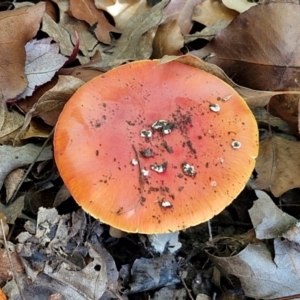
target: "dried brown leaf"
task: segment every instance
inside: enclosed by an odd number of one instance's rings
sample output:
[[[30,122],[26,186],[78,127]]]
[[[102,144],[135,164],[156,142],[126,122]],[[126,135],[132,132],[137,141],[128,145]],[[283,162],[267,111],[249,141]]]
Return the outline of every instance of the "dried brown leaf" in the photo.
[[[196,6],[193,13],[192,20],[207,26],[211,25],[220,20],[226,20],[230,21],[234,19],[238,14],[238,13],[232,10],[227,8],[221,1],[211,0],[204,0]]]
[[[12,144],[14,141],[15,136],[17,135],[18,131],[22,126],[24,122],[24,116],[23,116],[18,112],[14,110],[9,111],[5,102],[1,101],[0,102],[0,144]]]
[[[103,60],[99,63],[92,64],[91,67],[105,69],[109,69],[130,60],[138,60],[147,59],[151,56],[153,39],[158,25],[164,22],[163,9],[170,0],[163,0],[150,9],[132,18],[125,28],[120,39],[116,42],[116,46],[111,49],[112,54],[107,54],[103,56]]]
[[[90,258],[94,258],[87,266],[80,271],[75,271],[69,270],[69,267],[67,263],[62,263],[58,270],[53,269],[50,264],[47,264],[44,271],[47,275],[67,286],[77,291],[87,299],[100,299],[105,292],[110,282],[109,278],[111,275],[114,281],[114,286],[117,281],[118,273],[115,264],[112,258],[108,252],[103,248],[96,247],[88,244]]]
[[[95,0],[95,6],[99,9],[101,9],[109,13],[114,19],[115,25],[118,30],[123,30],[131,18],[151,8],[148,6],[146,0],[111,0],[113,1],[107,0]]]
[[[213,40],[202,49],[193,53],[200,57],[207,57],[207,61],[219,66],[231,77],[239,84],[250,88],[262,90],[299,90],[300,74],[299,68],[300,64],[300,53],[298,43],[300,36],[300,32],[298,29],[298,17],[300,13],[300,5],[288,3],[271,3],[273,4],[255,6],[235,18],[229,25],[229,26],[217,34]]]
[[[217,257],[209,254],[210,259],[226,274],[230,274],[236,276],[241,282],[243,290],[246,296],[258,299],[270,299],[294,295],[300,293],[300,278],[299,274],[300,262],[299,252],[291,247],[290,244],[278,239],[274,239],[274,250],[275,254],[263,243],[249,245],[241,252],[237,255],[230,257]]]
[[[13,195],[17,187],[21,181],[25,173],[25,171],[26,170],[18,168],[20,169],[16,169],[9,173],[4,182],[4,184],[6,192],[6,203],[8,202]]]
[[[156,33],[155,37],[153,41],[153,49],[152,58],[160,58],[166,55],[180,55],[182,54],[180,50],[184,45],[184,40],[183,36],[180,31],[180,28],[176,20],[174,20],[160,25]]]
[[[300,98],[300,96],[296,94],[285,94],[281,95],[278,95],[274,97],[271,98],[269,103],[268,105],[268,109],[273,115],[278,117],[285,121],[289,125],[292,134],[297,134],[298,132],[298,105]]]
[[[36,158],[41,149],[40,147],[32,144],[28,144],[21,147],[16,147],[8,146],[4,145],[0,146],[0,155],[1,159],[0,170],[0,188],[2,187],[4,180],[9,173],[13,170],[20,167],[30,164],[35,161]],[[52,151],[50,146],[44,149],[41,153],[37,161],[41,161],[53,158],[52,157]]]
[[[26,56],[24,47],[26,43],[34,37],[39,29],[41,20],[45,10],[45,2],[41,2],[33,6],[17,9],[10,11],[0,12],[0,24],[1,28],[0,35],[1,44],[0,57],[0,63],[2,67],[0,70],[0,91],[1,97],[4,100],[12,99],[22,92],[27,87],[27,80],[24,72],[24,68]]]
[[[6,282],[12,279],[12,268],[9,259],[8,254],[6,249],[0,249],[0,284],[2,285]],[[14,269],[14,271],[18,274],[23,273],[24,269],[18,256],[18,255],[15,251],[11,251],[13,252],[10,252],[10,256],[13,263]]]
[[[80,43],[79,44],[79,50],[83,53],[76,55],[81,64],[88,63],[93,56],[97,51],[101,51],[103,46],[100,44],[94,34],[89,30],[89,26],[86,22],[78,20],[68,14],[69,8],[69,0],[51,0],[56,3],[59,9],[59,22],[57,23],[48,16],[46,14],[43,20],[43,25],[42,30],[45,32],[57,42],[60,44],[61,52],[65,55],[71,56],[72,52],[76,43],[76,31],[78,34]]]
[[[20,137],[24,138],[24,134],[26,137],[26,131],[27,131],[33,117],[38,117],[42,119],[47,125],[53,126],[56,124],[58,117],[65,104],[79,87],[85,82],[79,79],[72,76],[66,76],[60,75],[57,82],[55,86],[43,94],[39,99],[26,114],[24,123],[22,128],[20,132]]]
[[[249,0],[222,0],[222,3],[228,8],[236,11],[240,13],[244,12],[254,6],[258,4],[257,3],[248,1]]]
[[[51,80],[57,71],[64,65],[67,60],[68,59],[59,53],[59,45],[56,43],[52,43],[52,38],[47,38],[39,40],[32,40],[25,45],[26,54],[25,69],[25,73],[27,77],[28,83],[26,88],[16,99],[21,99],[32,95],[36,88]]]
[[[282,91],[278,92],[262,91],[254,90],[238,85],[229,78],[221,68],[216,65],[205,62],[197,57],[189,54],[185,55],[179,56],[167,56],[163,57],[160,61],[162,63],[166,63],[173,60],[195,67],[210,73],[218,77],[234,88],[245,100],[250,107],[263,107],[268,104],[270,98],[276,95],[285,94],[300,94],[300,91]]]
[[[176,20],[182,34],[188,34],[190,31],[193,25],[192,18],[193,12],[196,6],[197,5],[203,1],[199,0],[184,0],[186,1],[178,0],[171,0],[164,10],[164,15],[168,16],[167,17],[167,21]]]
[[[218,32],[226,27],[227,27],[230,22],[231,21],[219,19],[221,20],[219,20],[211,25],[209,25],[199,32],[193,33],[195,34],[185,35],[184,38],[185,43],[189,43],[197,39],[204,39],[210,41]]]
[[[273,136],[260,142],[260,148],[255,169],[257,173],[257,178],[249,184],[255,189],[259,189],[270,190],[274,196],[278,197],[290,189],[300,187],[300,177],[296,174],[300,174],[300,163],[299,159],[300,155],[300,142],[286,139],[278,136]]]
[[[255,201],[252,208],[249,211],[250,218],[255,230],[256,236],[259,239],[270,239],[280,237],[290,227],[296,223],[297,219],[285,213],[277,207],[270,197],[266,193],[262,191],[257,190],[256,193],[258,200]]]
[[[41,119],[37,118],[32,118],[30,122],[29,126],[27,130],[24,134],[20,135],[20,139],[23,140],[29,139],[32,138],[47,138],[53,129],[54,128],[44,123]]]
[[[70,0],[70,12],[72,16],[80,20],[86,21],[92,28],[99,41],[108,45],[111,41],[110,32],[119,32],[114,26],[109,23],[104,14],[102,10],[98,10],[95,5],[93,0]]]
[[[8,205],[2,205],[4,204],[0,203],[0,211],[2,211],[5,215],[7,219],[7,223],[10,224],[15,224],[15,220],[22,215],[22,211],[24,208],[24,200],[25,196],[23,195],[19,197],[15,200],[15,201]]]

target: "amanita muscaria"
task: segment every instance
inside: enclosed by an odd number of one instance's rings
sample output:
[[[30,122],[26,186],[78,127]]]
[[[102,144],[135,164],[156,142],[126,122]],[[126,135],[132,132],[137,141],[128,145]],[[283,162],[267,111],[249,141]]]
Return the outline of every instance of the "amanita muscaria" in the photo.
[[[233,88],[215,76],[193,67],[177,62],[161,64],[156,61],[138,61],[121,66],[95,78],[82,86],[67,103],[61,114],[55,130],[54,143],[54,154],[58,169],[64,182],[76,201],[86,212],[105,223],[127,232],[137,232],[149,234],[180,230],[206,221],[220,212],[234,200],[244,187],[253,170],[258,152],[258,133],[256,121],[246,103]]]

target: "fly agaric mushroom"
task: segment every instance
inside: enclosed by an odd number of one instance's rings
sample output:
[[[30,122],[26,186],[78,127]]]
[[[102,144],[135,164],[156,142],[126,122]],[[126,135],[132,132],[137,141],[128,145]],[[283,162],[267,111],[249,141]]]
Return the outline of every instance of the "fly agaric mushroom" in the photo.
[[[150,234],[181,230],[208,220],[228,206],[244,187],[253,170],[258,152],[258,132],[256,122],[245,102],[234,89],[218,78],[199,69],[177,62],[161,64],[156,61],[138,61],[121,66],[95,78],[81,87],[67,103],[61,114],[56,127],[54,139],[54,155],[60,175],[77,203],[89,214],[107,224],[124,231]]]

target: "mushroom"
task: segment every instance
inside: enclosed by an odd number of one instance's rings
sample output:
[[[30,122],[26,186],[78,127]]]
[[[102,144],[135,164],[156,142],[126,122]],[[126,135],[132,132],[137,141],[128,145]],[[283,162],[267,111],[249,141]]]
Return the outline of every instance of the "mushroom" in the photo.
[[[54,155],[59,172],[65,184],[78,204],[89,214],[105,223],[123,231],[149,234],[176,231],[207,221],[231,203],[245,186],[253,170],[258,152],[258,133],[256,121],[247,105],[234,89],[220,79],[199,69],[175,61],[164,64],[151,60],[134,62],[123,65],[93,79],[78,89],[65,106],[56,125],[54,140]]]

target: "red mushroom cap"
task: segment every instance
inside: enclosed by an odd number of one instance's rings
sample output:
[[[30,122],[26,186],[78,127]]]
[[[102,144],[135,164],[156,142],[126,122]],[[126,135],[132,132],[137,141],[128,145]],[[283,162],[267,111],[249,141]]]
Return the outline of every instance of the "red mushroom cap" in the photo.
[[[54,155],[61,176],[77,203],[89,214],[114,227],[128,232],[153,233],[161,233],[183,229],[206,221],[223,210],[243,189],[253,170],[258,152],[258,133],[256,121],[245,102],[234,89],[218,78],[199,69],[176,62],[160,64],[156,61],[138,61],[121,66],[95,78],[81,87],[68,102],[61,114],[55,130],[54,143]]]

